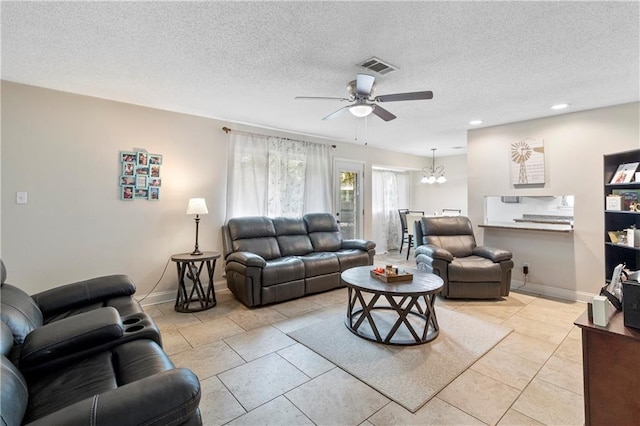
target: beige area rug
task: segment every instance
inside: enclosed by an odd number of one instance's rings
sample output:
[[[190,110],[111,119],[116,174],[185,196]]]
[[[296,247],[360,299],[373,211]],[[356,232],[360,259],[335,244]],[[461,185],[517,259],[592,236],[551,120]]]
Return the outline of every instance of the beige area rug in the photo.
[[[434,340],[425,344],[414,346],[394,346],[379,344],[357,336],[347,329],[344,323],[344,315],[337,314],[329,319],[289,333],[287,334],[294,339],[412,412],[416,411],[459,375],[510,333],[511,329],[444,308],[438,307],[436,312],[440,328],[439,336]],[[384,328],[384,323],[391,324],[393,320],[390,313],[376,313],[375,322],[379,329]]]

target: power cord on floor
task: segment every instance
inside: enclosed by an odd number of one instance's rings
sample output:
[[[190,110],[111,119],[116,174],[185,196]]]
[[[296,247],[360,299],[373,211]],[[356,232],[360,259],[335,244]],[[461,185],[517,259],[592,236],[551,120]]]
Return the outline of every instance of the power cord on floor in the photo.
[[[527,284],[528,278],[528,274],[524,274],[524,278],[523,283],[522,285],[514,289],[518,290],[522,288]]]
[[[153,292],[159,284],[164,276],[165,273],[167,269],[168,265],[171,260],[171,256],[170,256],[167,261],[164,268],[160,278],[159,279],[153,287],[150,292],[148,292],[145,296],[138,300],[139,303],[142,303],[149,295],[153,293]]]

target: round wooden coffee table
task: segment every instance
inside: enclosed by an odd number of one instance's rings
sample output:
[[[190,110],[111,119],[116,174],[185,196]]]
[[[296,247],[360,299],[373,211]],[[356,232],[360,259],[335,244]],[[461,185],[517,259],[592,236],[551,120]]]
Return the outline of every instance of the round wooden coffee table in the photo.
[[[426,343],[436,338],[440,332],[435,311],[435,295],[440,292],[444,281],[434,274],[411,268],[405,268],[406,272],[413,274],[413,281],[386,283],[369,275],[374,266],[362,266],[345,270],[340,276],[348,288],[349,299],[345,324],[350,331],[363,338],[380,343],[395,345],[414,345]],[[396,336],[400,329],[405,337]]]

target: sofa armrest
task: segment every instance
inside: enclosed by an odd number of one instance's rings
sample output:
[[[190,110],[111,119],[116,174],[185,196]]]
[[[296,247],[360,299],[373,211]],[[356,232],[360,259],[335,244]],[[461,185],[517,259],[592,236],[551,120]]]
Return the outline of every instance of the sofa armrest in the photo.
[[[250,252],[235,252],[230,254],[226,259],[226,263],[233,261],[240,263],[247,267],[251,266],[263,268],[267,265],[265,259],[258,255]]]
[[[375,242],[367,240],[359,239],[349,239],[345,240],[342,240],[341,245],[341,249],[357,249],[365,251],[368,251],[375,248],[376,246]]]
[[[136,290],[135,285],[130,277],[126,275],[109,275],[69,284],[57,287],[35,294],[32,297],[42,312],[45,317],[55,312],[72,308],[76,306],[94,303],[117,297],[130,296],[134,294]]]
[[[202,424],[198,407],[201,396],[200,383],[194,373],[184,368],[178,368],[159,373],[96,395],[65,407],[55,412],[36,420],[28,425],[78,425],[111,424],[121,426],[148,424]]]
[[[423,254],[433,259],[438,259],[443,260],[447,262],[451,262],[454,258],[452,254],[447,250],[443,248],[438,247],[434,245],[429,244],[425,245],[418,246],[415,250],[415,255]]]
[[[20,368],[25,369],[67,356],[82,353],[86,350],[99,347],[104,344],[113,341],[122,337],[124,332],[120,316],[117,310],[112,307],[106,307],[83,313],[54,322],[37,328],[27,335],[21,350],[20,359]]]
[[[473,250],[473,254],[491,260],[495,263],[501,262],[512,258],[512,253],[509,251],[501,249],[498,249],[486,246],[478,246]]]

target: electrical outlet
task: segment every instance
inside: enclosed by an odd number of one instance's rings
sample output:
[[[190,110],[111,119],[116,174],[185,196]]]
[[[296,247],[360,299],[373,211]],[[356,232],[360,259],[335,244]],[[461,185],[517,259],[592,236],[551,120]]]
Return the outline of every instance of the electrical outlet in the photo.
[[[529,266],[530,266],[528,262],[524,262],[526,263],[523,263],[523,273],[524,275],[528,275],[529,271]]]

